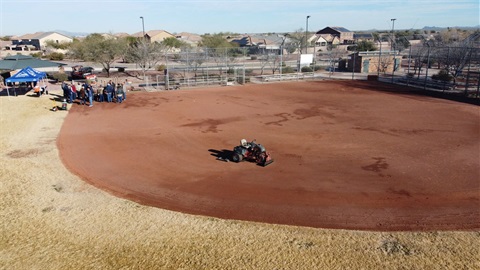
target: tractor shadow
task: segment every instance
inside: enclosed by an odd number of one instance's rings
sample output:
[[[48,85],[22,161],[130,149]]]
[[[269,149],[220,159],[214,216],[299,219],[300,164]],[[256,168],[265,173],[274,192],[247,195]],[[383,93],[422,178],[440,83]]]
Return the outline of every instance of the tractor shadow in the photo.
[[[220,150],[212,149],[207,150],[211,153],[210,155],[214,157],[216,157],[217,160],[224,161],[231,160],[232,154],[233,156],[233,151],[231,150],[224,149]]]

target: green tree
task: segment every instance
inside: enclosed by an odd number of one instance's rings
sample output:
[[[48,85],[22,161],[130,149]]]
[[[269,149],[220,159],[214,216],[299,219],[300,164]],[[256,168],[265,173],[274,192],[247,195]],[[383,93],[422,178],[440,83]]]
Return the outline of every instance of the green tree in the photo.
[[[124,47],[119,39],[113,38],[106,38],[99,34],[94,33],[88,36],[83,40],[74,40],[70,46],[69,54],[72,58],[81,60],[94,62],[102,65],[104,70],[106,70],[108,78],[110,75],[110,70],[111,66],[116,60],[122,56],[122,51]]]
[[[117,45],[120,52],[120,57],[119,57],[123,63],[125,63],[129,62],[128,55],[130,47],[134,45],[137,40],[137,38],[129,36],[125,36],[127,37],[121,37],[117,39],[118,44]]]
[[[301,51],[301,50],[305,45],[305,32],[304,30],[300,28],[294,32],[289,34],[284,46],[288,53],[293,53],[296,51]]]
[[[139,39],[138,41],[130,46],[128,50],[128,59],[133,62],[139,65],[142,69],[144,78],[145,78],[145,71],[150,69],[156,67],[158,63],[164,56],[165,48],[162,44],[155,42],[151,43],[144,39]]]
[[[45,43],[47,47],[49,47],[55,49],[69,49],[71,44],[71,42],[62,42],[58,43],[53,40],[47,40]]]
[[[165,39],[160,44],[169,49],[178,48],[183,48],[190,47],[187,43],[174,37],[170,37]]]
[[[356,50],[359,51],[373,51],[377,50],[376,46],[375,46],[374,42],[370,41],[361,41],[357,43]]]
[[[111,66],[122,54],[122,46],[119,40],[114,38],[106,38],[99,34],[91,34],[84,39],[81,43],[83,48],[82,52],[83,54],[82,60],[95,62],[101,64],[107,73],[107,77],[111,76],[110,75],[110,70]]]
[[[82,41],[78,39],[74,39],[70,45],[70,46],[69,50],[67,54],[69,58],[76,60],[78,59],[80,60],[84,59],[85,55],[85,49],[86,49],[83,42]]]
[[[227,41],[223,33],[217,33],[219,34],[215,34],[211,35],[209,34],[201,35],[202,39],[199,43],[199,47],[216,48],[226,48],[233,47],[235,46],[231,43]]]

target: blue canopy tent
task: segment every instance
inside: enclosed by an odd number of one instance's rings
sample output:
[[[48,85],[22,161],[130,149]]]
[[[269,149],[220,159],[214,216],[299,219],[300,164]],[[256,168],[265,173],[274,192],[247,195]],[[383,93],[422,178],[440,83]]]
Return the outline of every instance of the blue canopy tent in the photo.
[[[30,67],[27,67],[22,69],[18,72],[12,76],[6,79],[5,81],[8,86],[8,83],[25,82],[38,82],[46,78],[46,73],[34,69]],[[9,92],[8,87],[7,85],[7,91],[9,97]],[[14,90],[15,92],[15,87]]]

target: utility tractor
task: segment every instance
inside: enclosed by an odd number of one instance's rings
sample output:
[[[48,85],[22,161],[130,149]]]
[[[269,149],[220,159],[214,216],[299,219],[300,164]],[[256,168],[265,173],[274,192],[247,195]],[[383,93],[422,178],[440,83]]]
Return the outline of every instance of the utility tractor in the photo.
[[[250,142],[242,138],[240,145],[234,147],[232,155],[231,160],[238,163],[245,160],[247,161],[254,162],[261,166],[266,166],[270,164],[274,161],[270,154],[266,150],[264,146],[258,143],[254,140]]]

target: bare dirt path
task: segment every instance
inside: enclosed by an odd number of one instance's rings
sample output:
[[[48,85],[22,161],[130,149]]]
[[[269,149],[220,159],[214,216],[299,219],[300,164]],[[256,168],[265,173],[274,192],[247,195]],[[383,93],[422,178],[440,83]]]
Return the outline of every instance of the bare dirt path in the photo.
[[[372,230],[461,230],[478,229],[480,224],[479,195],[480,164],[479,151],[480,122],[479,107],[399,92],[389,86],[371,82],[332,82],[301,82],[146,93],[131,93],[123,104],[96,103],[94,107],[74,105],[62,127],[57,143],[62,160],[70,170],[92,184],[120,196],[145,204],[183,212],[224,218],[318,227]],[[219,162],[215,157],[232,149],[242,138],[255,139],[273,153],[276,162],[265,168],[250,163]],[[374,89],[392,90],[392,92],[379,92]]]

